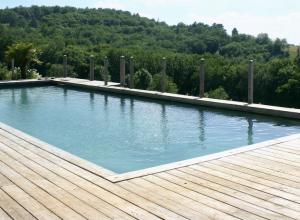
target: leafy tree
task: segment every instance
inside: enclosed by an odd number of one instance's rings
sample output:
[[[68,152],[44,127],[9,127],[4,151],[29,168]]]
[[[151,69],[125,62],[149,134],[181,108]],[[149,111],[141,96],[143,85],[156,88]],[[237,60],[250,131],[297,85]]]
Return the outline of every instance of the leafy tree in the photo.
[[[235,27],[232,31],[232,39],[235,40],[238,38],[239,34],[237,29]]]
[[[29,43],[18,43],[10,46],[6,52],[6,58],[8,62],[14,59],[15,61],[16,66],[19,66],[21,70],[21,77],[22,79],[26,79],[26,73],[31,63],[41,63],[38,59],[38,53],[39,55],[38,49],[35,48],[33,44]]]
[[[285,50],[287,47],[288,46],[286,41],[285,39],[281,40],[277,38],[274,43],[272,49],[272,55],[275,56],[280,56],[285,54]]]
[[[300,68],[300,47],[297,47],[297,54],[295,60],[295,61],[299,68]]]

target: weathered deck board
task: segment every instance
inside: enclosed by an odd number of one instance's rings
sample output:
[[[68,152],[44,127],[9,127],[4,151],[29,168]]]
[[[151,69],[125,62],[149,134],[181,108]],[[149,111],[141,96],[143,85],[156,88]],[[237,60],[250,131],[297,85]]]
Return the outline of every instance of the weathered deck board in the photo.
[[[0,210],[0,220],[11,220],[12,219],[1,207]]]
[[[180,167],[171,167],[170,169],[147,174],[136,177],[129,175],[130,179],[125,179],[118,182],[112,182],[110,178],[111,173],[93,166],[88,170],[89,164],[82,161],[77,165],[70,154],[65,159],[62,151],[56,152],[55,148],[50,148],[45,144],[11,129],[7,130],[0,126],[0,219],[110,219],[248,219],[279,219],[300,219],[300,137],[278,142],[269,142],[271,146],[261,145],[243,152],[239,150],[235,153],[225,154],[221,157]]]

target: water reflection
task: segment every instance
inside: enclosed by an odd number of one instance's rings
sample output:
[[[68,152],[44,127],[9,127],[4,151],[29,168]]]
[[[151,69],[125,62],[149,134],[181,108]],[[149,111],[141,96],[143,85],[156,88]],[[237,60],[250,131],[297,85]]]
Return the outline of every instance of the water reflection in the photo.
[[[65,87],[63,87],[63,92],[64,104],[68,103],[67,102],[68,93],[68,89]]]
[[[93,92],[91,92],[90,95],[90,106],[92,110],[94,110],[94,106],[95,102],[94,104],[95,98],[95,96]]]
[[[108,95],[106,94],[104,94],[104,106],[107,107],[108,105]]]
[[[23,105],[27,105],[29,102],[28,93],[27,89],[23,88],[25,89],[21,89],[21,95],[20,100],[21,98],[21,104]]]
[[[254,143],[253,138],[253,121],[252,117],[247,117],[248,127],[248,145],[252,145]]]
[[[12,97],[12,104],[16,104],[15,91],[15,89],[12,89],[12,95],[11,93]]]
[[[206,149],[206,147],[204,143],[206,139],[205,136],[205,115],[203,110],[199,110],[199,139],[201,148]]]
[[[166,148],[167,145],[169,133],[168,122],[167,114],[166,110],[166,106],[167,105],[163,104],[161,106],[161,131],[163,142],[163,143],[167,143],[165,145]]]
[[[134,120],[135,122],[134,117],[134,103],[135,105],[134,100],[133,98],[130,98],[130,122],[131,128],[134,128]]]
[[[108,95],[106,94],[104,94],[104,106],[103,104],[104,110],[104,114],[106,121],[108,118],[109,112],[108,107],[108,103],[109,105],[108,100]]]
[[[123,116],[125,113],[125,109],[126,99],[124,97],[120,97],[120,102],[121,112]]]
[[[63,89],[63,93],[64,97],[67,97],[68,90],[65,86]]]

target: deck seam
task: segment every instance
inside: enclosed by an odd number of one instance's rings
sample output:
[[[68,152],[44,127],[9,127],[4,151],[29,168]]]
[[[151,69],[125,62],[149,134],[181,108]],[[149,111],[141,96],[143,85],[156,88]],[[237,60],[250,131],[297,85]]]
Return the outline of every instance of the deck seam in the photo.
[[[17,187],[34,200],[42,206],[51,213],[56,216],[60,219],[62,219],[51,210],[38,200],[37,199],[33,197],[21,187],[16,183],[14,185]],[[22,209],[23,208],[29,213],[34,216],[34,218],[38,219],[33,213],[24,207],[22,205]],[[12,168],[1,160],[0,159],[0,164],[1,162],[3,163],[11,169],[12,169]],[[5,192],[8,196],[12,198],[12,196],[11,196],[2,188],[0,189]],[[13,198],[14,201],[19,204],[20,203]],[[9,179],[13,182],[15,181],[11,180],[8,176],[5,177]],[[50,193],[49,195],[51,196]],[[3,175],[5,175],[4,173]]]
[[[144,179],[149,182],[165,189],[166,190],[171,191],[182,196],[190,199],[194,201],[204,205],[204,206],[208,206],[208,207],[216,210],[220,212],[226,213],[226,214],[231,216],[235,218],[239,218],[239,219],[241,218],[234,215],[235,212],[231,213],[230,212],[226,212],[217,208],[210,206],[204,203],[202,203],[197,200],[180,193],[177,192],[177,191],[167,188],[164,186],[160,185],[157,183],[147,179],[143,178]],[[177,185],[177,187],[183,188],[189,191],[193,192],[197,194],[199,194],[205,197],[207,197],[220,203],[223,203],[229,206],[238,210],[243,210],[240,208],[236,207],[232,205],[222,202],[214,198],[208,196],[204,194],[202,194],[198,192],[185,187],[177,184],[175,183],[173,183],[168,180],[163,179],[163,180],[172,184]],[[155,175],[152,176],[154,176],[157,178],[162,179],[162,178]],[[254,215],[256,215],[252,213],[245,210],[242,211],[244,211],[252,214]]]
[[[22,208],[34,218],[37,219],[37,217],[36,217],[27,209],[21,204],[17,201],[5,191],[2,189],[2,186],[0,189],[2,192],[3,193],[7,195],[5,196],[7,196],[11,199]],[[12,218],[10,219],[14,219],[5,209],[5,208],[0,207]],[[24,192],[30,196],[30,195],[23,190]],[[15,186],[19,187],[16,185],[15,185]],[[22,190],[21,187],[20,189]],[[36,201],[38,202],[37,199]]]
[[[79,215],[86,219],[86,217],[79,213],[71,207],[56,197],[52,195],[44,189],[42,188],[33,181],[30,179],[29,179],[21,173],[19,172],[13,167],[7,163],[0,159],[0,161],[10,168],[12,170],[17,173],[36,187],[43,191],[51,197],[58,201],[59,202],[63,204],[67,207],[72,210]],[[16,183],[15,184],[15,185],[31,197],[47,209],[59,218],[62,219],[62,218],[55,213],[46,206],[40,201],[33,197],[20,186]],[[13,161],[15,159],[11,157],[2,151],[2,153],[6,154],[8,156],[6,157],[10,157]],[[8,179],[10,178],[6,176]],[[14,181],[10,179],[12,182]],[[17,162],[21,163],[18,161],[17,161]],[[36,173],[33,171],[32,171],[32,172]],[[22,165],[24,166],[23,163]]]
[[[259,183],[259,185],[266,187],[263,190],[261,189],[254,188],[253,186],[249,186],[244,184],[237,181],[234,181],[228,180],[234,183],[239,184],[257,191],[264,192],[262,193],[268,194],[274,197],[284,199],[282,200],[287,200],[294,203],[298,203],[299,206],[300,204],[298,200],[298,202],[275,194],[270,192],[266,191],[267,189],[274,190],[284,193],[288,195],[293,195],[289,192],[282,190],[278,188],[272,187],[262,183]],[[231,173],[229,174],[226,173],[226,175],[228,175],[234,177],[234,178],[243,180],[250,183],[258,184],[255,182],[245,178]],[[217,172],[221,172],[221,170],[218,170],[214,168],[208,167],[206,168],[213,170]],[[211,175],[227,180],[227,179],[224,178],[220,176],[214,175],[216,174],[208,173]],[[248,192],[242,192],[257,198],[260,199],[262,199],[258,197],[247,193]],[[234,171],[234,170],[229,168],[223,168],[225,169]],[[273,183],[279,184],[285,186],[285,185],[275,182]],[[300,199],[299,195],[295,195],[297,197]],[[201,172],[207,173],[209,172],[202,171]],[[281,204],[278,204],[274,203],[274,204],[279,205]],[[259,177],[255,177],[258,179],[259,179]],[[239,171],[235,171],[236,172],[241,172]],[[300,211],[296,210],[294,211],[298,211],[298,212]],[[271,182],[273,182],[274,181],[269,181]],[[203,165],[203,166],[207,167],[204,165]],[[218,166],[220,165],[215,165]],[[270,180],[266,180],[268,181]],[[236,190],[235,188],[234,190]],[[290,207],[289,209],[291,209]],[[300,206],[299,207],[300,209]]]
[[[172,173],[168,173],[167,171],[167,174],[183,180],[189,182],[194,183],[192,184],[198,185],[202,187],[207,188],[212,191],[215,191],[219,193],[235,199],[243,202],[258,209],[266,210],[276,215],[283,216],[285,216],[289,218],[296,219],[289,216],[284,215],[266,207],[261,206],[254,203],[248,200],[242,199],[236,196],[233,196],[221,190],[212,188],[210,187],[204,186],[198,183],[191,180],[189,180],[183,177],[178,176]],[[245,209],[238,206],[235,206],[226,202],[220,200],[215,198],[215,199],[219,201],[235,207],[238,209],[245,211],[246,211],[255,215],[259,216],[263,218],[267,218],[264,215],[253,212],[249,212],[251,211]],[[184,173],[188,175],[193,176],[193,178],[201,179],[201,177],[188,173],[185,172],[180,170],[179,172]],[[229,188],[231,187],[226,186],[223,187],[231,189]],[[164,179],[168,181],[168,180],[162,177]],[[206,180],[206,181],[211,182],[211,181]],[[241,192],[244,194],[245,194],[245,192]],[[253,196],[251,196],[255,198],[257,197]],[[236,191],[235,189],[232,190]],[[221,184],[216,184],[219,185]]]

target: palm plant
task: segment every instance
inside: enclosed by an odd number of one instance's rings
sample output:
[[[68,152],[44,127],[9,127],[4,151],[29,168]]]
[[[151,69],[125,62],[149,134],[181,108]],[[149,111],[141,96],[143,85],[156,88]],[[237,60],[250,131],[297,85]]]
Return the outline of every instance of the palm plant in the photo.
[[[26,79],[26,73],[31,63],[41,63],[38,58],[39,53],[39,49],[35,48],[33,44],[29,43],[17,43],[8,47],[8,49],[5,54],[6,58],[8,62],[13,59],[15,60],[15,65],[21,68],[21,77],[22,79]]]

